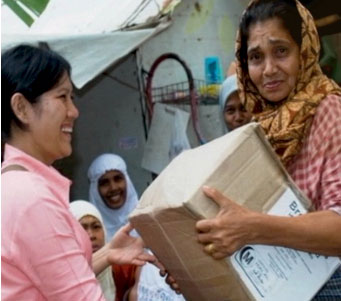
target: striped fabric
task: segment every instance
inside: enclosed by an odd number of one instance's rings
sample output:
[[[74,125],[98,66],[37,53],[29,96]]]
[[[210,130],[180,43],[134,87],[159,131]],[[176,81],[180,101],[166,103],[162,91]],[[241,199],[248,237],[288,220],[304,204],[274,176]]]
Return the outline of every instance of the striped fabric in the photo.
[[[307,196],[311,199],[317,210],[325,210],[329,209],[338,212],[341,216],[341,97],[334,95],[330,95],[322,101],[317,110],[308,136],[300,152],[288,166],[288,170],[294,181]]]
[[[288,167],[289,172],[296,183],[300,188],[313,202],[317,210],[333,210],[341,215],[341,97],[333,95],[329,95],[320,104],[316,112],[309,135],[304,144],[300,152],[291,163]],[[315,297],[314,301],[341,301],[341,267],[336,272]]]

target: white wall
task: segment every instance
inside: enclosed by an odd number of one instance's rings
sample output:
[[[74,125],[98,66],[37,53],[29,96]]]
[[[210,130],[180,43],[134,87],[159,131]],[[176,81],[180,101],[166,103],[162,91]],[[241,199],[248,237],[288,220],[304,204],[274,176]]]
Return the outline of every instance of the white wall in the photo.
[[[156,58],[160,55],[167,52],[173,52],[179,55],[187,63],[196,79],[205,79],[204,66],[204,58],[210,56],[218,56],[221,60],[223,72],[227,69],[231,61],[234,57],[234,44],[240,16],[247,4],[248,0],[182,0],[182,2],[176,9],[174,13],[172,26],[165,32],[148,41],[142,45],[141,49],[143,60],[143,64],[148,70]],[[180,82],[187,79],[185,74],[176,62],[172,62],[164,61],[156,71],[155,81],[155,86],[160,86],[171,83]]]

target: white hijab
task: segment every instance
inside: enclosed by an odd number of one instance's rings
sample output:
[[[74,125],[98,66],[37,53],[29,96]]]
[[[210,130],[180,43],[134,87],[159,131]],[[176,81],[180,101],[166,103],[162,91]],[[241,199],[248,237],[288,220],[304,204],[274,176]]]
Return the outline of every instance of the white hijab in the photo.
[[[100,213],[95,206],[87,201],[81,200],[77,200],[70,203],[70,210],[74,217],[79,221],[84,217],[89,215],[94,217],[98,219],[102,225],[104,232],[106,238],[106,232],[102,217]],[[100,285],[106,300],[114,300],[116,293],[116,289],[113,278],[111,265],[99,273],[96,277]]]
[[[73,216],[79,221],[84,217],[89,215],[94,217],[98,219],[101,223],[102,224],[105,236],[106,238],[106,231],[102,217],[100,213],[95,206],[90,203],[90,202],[83,200],[76,200],[70,203],[70,210]]]
[[[231,94],[237,91],[238,91],[237,80],[236,74],[234,74],[229,76],[224,80],[224,81],[220,88],[219,97],[219,103],[222,111],[224,111],[225,105],[228,98]]]
[[[128,222],[128,217],[138,203],[138,196],[127,172],[127,168],[125,162],[120,156],[113,154],[102,154],[93,161],[88,170],[88,178],[90,182],[89,197],[90,202],[96,206],[103,218],[105,227],[107,231],[107,240],[110,240],[115,233],[124,225]],[[112,209],[106,206],[99,193],[98,188],[98,181],[100,177],[110,170],[118,170],[124,175],[127,186],[126,201],[122,207],[118,209]]]
[[[224,114],[225,105],[228,99],[234,92],[238,91],[236,73],[232,75],[228,76],[224,81],[220,88],[219,98],[219,102],[222,113],[222,117]],[[223,124],[225,133],[229,132],[229,130],[226,125],[226,123],[223,116]]]

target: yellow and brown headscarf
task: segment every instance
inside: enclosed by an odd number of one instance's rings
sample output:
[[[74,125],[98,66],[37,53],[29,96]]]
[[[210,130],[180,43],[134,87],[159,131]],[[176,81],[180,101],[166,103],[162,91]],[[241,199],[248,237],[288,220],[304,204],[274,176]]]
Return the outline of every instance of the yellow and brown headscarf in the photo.
[[[270,142],[283,163],[286,164],[299,152],[302,146],[304,138],[308,132],[317,108],[321,101],[329,94],[337,94],[341,95],[341,88],[333,81],[325,76],[322,72],[318,62],[320,49],[320,45],[318,33],[313,18],[308,10],[296,0],[296,5],[299,13],[302,19],[302,41],[300,49],[300,60],[301,62],[296,86],[285,101],[280,103],[270,103],[259,94],[258,91],[251,81],[247,71],[242,69],[242,64],[239,57],[241,46],[241,35],[238,31],[236,45],[237,69],[238,85],[241,98],[247,110],[253,113],[254,119],[259,122],[265,131]],[[258,1],[254,0],[250,4]]]

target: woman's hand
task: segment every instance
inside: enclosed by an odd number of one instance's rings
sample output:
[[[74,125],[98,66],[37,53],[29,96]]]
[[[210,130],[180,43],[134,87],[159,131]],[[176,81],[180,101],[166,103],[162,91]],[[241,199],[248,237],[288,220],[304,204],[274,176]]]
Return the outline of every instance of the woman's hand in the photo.
[[[173,276],[169,274],[167,270],[162,266],[162,268],[158,267],[160,268],[160,275],[161,277],[165,277],[166,276],[165,282],[169,285],[171,289],[175,291],[177,294],[181,294],[181,292],[178,284]]]
[[[198,233],[198,241],[205,245],[204,251],[216,259],[221,259],[232,254],[246,244],[252,243],[254,236],[255,236],[250,225],[250,220],[260,214],[237,204],[230,200],[215,189],[205,186],[204,185],[203,190],[205,194],[219,205],[220,209],[216,217],[212,219],[206,219],[197,222],[196,227]]]
[[[143,240],[139,237],[134,237],[129,234],[133,228],[129,223],[120,229],[114,236],[110,244],[110,249],[107,258],[109,263],[114,264],[132,264],[141,266],[148,262],[152,263],[157,261],[154,255],[147,253],[144,248],[145,246]]]

